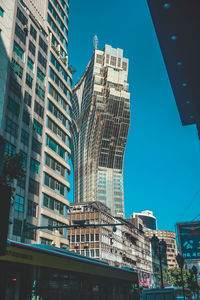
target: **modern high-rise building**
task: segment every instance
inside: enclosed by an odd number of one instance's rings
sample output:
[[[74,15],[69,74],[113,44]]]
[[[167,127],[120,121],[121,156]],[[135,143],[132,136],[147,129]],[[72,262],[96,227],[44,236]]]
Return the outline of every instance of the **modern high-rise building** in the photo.
[[[139,213],[133,213],[131,214],[131,218],[138,218],[142,220],[143,222],[143,224],[144,228],[153,230],[157,230],[157,220],[155,216],[154,216],[152,211],[146,210]]]
[[[130,119],[130,93],[127,91],[129,86],[127,82],[128,70],[128,59],[123,57],[123,50],[119,48],[115,49],[106,44],[103,51],[95,49],[92,57],[84,73],[72,90],[72,144],[71,148],[72,152],[72,159],[74,171],[74,202],[100,201],[111,209],[111,213],[115,216],[124,216],[123,166],[124,154],[129,129]]]
[[[69,142],[70,138],[70,126],[71,120],[69,115],[72,77],[68,69],[68,56],[67,52],[68,38],[68,13],[69,9],[68,0],[10,0],[4,1],[0,0],[0,133],[6,141],[5,152],[9,153],[21,152],[24,157],[24,166],[26,173],[24,179],[14,183],[15,192],[13,197],[14,201],[10,213],[14,223],[9,226],[9,238],[14,240],[21,241],[23,236],[24,241],[30,243],[56,244],[60,246],[68,244],[66,230],[55,231],[49,230],[26,231],[24,236],[24,221],[31,225],[41,226],[50,225],[68,224],[67,215],[68,203],[68,192],[70,188],[68,178],[70,167],[68,162],[70,154]]]

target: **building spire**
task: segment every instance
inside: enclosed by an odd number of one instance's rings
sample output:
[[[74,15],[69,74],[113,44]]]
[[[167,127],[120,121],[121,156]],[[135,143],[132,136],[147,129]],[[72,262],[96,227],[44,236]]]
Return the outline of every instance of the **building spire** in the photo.
[[[93,43],[94,49],[98,49],[98,38],[96,34],[93,39]]]

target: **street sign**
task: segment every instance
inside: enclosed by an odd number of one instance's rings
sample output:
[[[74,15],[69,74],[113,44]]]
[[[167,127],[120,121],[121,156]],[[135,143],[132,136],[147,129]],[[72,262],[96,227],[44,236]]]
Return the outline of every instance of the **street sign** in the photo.
[[[184,223],[178,223],[177,226],[178,237],[179,245],[181,252],[182,255],[185,260],[198,259],[200,259],[200,222],[186,222]]]

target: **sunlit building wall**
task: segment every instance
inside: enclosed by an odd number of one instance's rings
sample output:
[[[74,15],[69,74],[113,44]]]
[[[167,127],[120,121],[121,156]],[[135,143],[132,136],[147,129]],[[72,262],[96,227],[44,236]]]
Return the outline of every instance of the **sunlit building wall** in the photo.
[[[74,202],[100,201],[111,209],[113,216],[124,216],[124,199],[123,176],[123,164],[125,148],[129,129],[130,119],[130,93],[127,91],[129,86],[127,82],[128,70],[128,59],[123,57],[123,50],[119,48],[115,49],[106,44],[103,51],[95,49],[93,56],[87,67],[85,72],[78,82],[73,88],[72,93],[72,159],[74,171]]]

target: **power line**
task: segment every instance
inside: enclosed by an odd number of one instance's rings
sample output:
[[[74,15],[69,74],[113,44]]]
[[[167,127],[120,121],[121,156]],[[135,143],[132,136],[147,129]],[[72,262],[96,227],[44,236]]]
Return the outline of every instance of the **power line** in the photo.
[[[200,191],[200,188],[194,195],[187,206],[186,207],[183,212],[179,215],[178,219],[179,221],[181,217],[182,218],[183,215],[189,210],[193,203]]]

